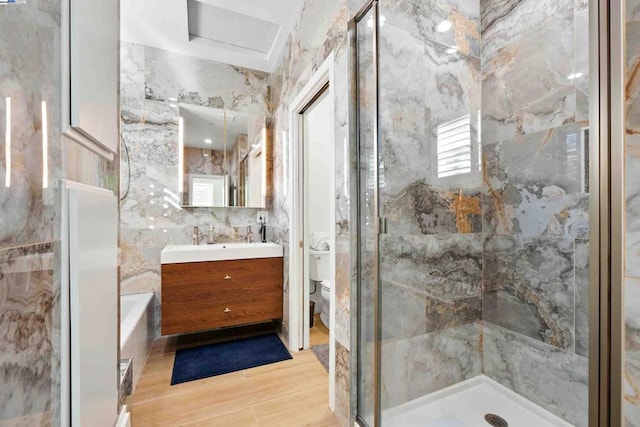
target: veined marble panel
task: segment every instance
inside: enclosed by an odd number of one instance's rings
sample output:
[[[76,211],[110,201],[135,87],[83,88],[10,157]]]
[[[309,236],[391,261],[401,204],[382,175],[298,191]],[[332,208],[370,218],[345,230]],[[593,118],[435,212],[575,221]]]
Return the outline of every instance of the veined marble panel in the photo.
[[[626,270],[625,296],[625,359],[624,408],[626,425],[630,427],[640,427],[640,309],[640,240],[640,80],[637,72],[640,65],[640,0],[626,0],[627,17],[626,34],[627,63],[626,102],[627,113],[626,178]]]
[[[575,241],[575,353],[581,356],[589,357],[589,297],[590,289],[589,267],[590,245],[589,240],[579,239]]]
[[[499,235],[490,235],[484,245],[483,282],[483,319],[548,344],[564,349],[573,351],[575,340],[575,260],[574,239],[538,238],[527,238],[519,236]]]
[[[438,126],[469,116],[470,145],[477,151],[478,133],[477,120],[481,105],[481,75],[479,58],[465,55],[442,44],[428,40],[417,39],[404,29],[386,23],[380,33],[380,70],[379,74],[380,100],[379,108],[382,144],[381,187],[383,200],[402,191],[414,182],[423,179],[435,188],[457,192],[459,188],[479,188],[481,184],[481,175],[443,179],[438,179],[437,160]]]
[[[468,324],[406,339],[385,341],[382,345],[382,409],[387,409],[481,374],[482,370],[482,333],[479,323]]]
[[[573,7],[565,12],[555,15],[526,33],[508,36],[510,42],[494,50],[489,42],[484,43],[484,53],[482,57],[483,82],[482,87],[483,98],[482,119],[482,142],[490,143],[509,139],[519,135],[538,132],[558,127],[575,121],[576,107],[576,79],[569,79],[570,74],[574,74],[574,40]],[[530,4],[538,11],[546,10],[536,1],[527,1],[521,3]],[[553,11],[552,4],[561,4],[567,0],[557,2],[545,1]],[[536,13],[523,19],[533,20]],[[508,14],[508,22],[517,21]],[[515,5],[521,2],[508,2]]]
[[[588,359],[560,349],[484,321],[483,332],[483,373],[519,394],[578,427],[588,427],[588,397],[589,393],[588,374]]]
[[[581,126],[569,125],[545,131],[521,136],[495,144],[484,144],[483,151],[484,196],[483,201],[483,233],[518,234],[529,236],[552,236],[582,238],[588,237],[589,228],[588,207],[589,196],[587,192],[588,178],[588,145],[584,144],[585,135]]]
[[[576,123],[586,124],[589,120],[589,68],[589,59],[590,55],[589,40],[589,6],[587,1],[581,0],[575,0],[574,13],[574,29],[575,49],[574,56],[575,60],[574,73],[582,74],[581,77],[576,78]]]
[[[269,78],[269,84],[271,88],[271,100],[272,112],[281,106],[287,107],[332,51],[336,52],[336,56],[345,49],[347,37],[347,0],[342,0],[329,2],[322,0],[305,0],[295,26],[292,31],[282,59],[276,70]]]
[[[386,200],[384,207],[384,215],[387,220],[388,233],[396,235],[431,234],[478,233],[482,231],[482,195],[479,191],[445,190],[439,190],[422,181],[411,184],[397,195]]]
[[[55,303],[54,288],[54,243],[44,243],[30,246],[18,247],[0,251],[0,385],[0,424],[19,425],[28,422],[32,425],[50,425],[53,421],[51,415],[53,394],[60,392],[54,386],[59,380],[51,376],[56,371],[52,365],[56,360],[52,312]]]
[[[640,135],[627,136],[626,173],[626,274],[631,277],[640,278]]]
[[[481,316],[482,252],[482,236],[478,234],[448,234],[450,235],[403,236],[385,235],[380,242],[380,275],[382,290],[382,319],[383,337],[396,339],[407,338],[445,329],[480,320]]]
[[[351,415],[350,403],[351,395],[350,351],[339,342],[336,342],[336,366],[335,364],[336,387],[335,414],[345,427],[349,426],[349,422]]]
[[[543,31],[541,29],[552,20],[558,17],[568,17],[574,13],[574,0],[480,0],[482,49],[482,55],[487,56],[492,54],[498,49],[529,32],[533,30]]]
[[[640,7],[635,0],[626,0],[627,19],[626,26],[626,57],[627,61],[626,80],[626,109],[627,131],[627,135],[635,135],[640,133],[640,78],[638,75],[637,70],[640,65]]]
[[[62,176],[62,147],[60,139],[61,57],[59,52],[60,34],[60,1],[34,2],[16,7],[3,8],[0,17],[0,51],[2,55],[0,62],[0,125],[3,147],[0,154],[0,248],[20,246],[53,240],[53,224],[55,217],[53,203],[48,200],[51,194],[43,190],[43,156],[47,155],[49,171],[48,179],[51,187],[55,186],[58,178]],[[10,183],[5,182],[6,167],[4,130],[6,126],[5,98],[11,98],[11,164]],[[42,152],[42,120],[41,101],[46,101],[48,117],[48,131],[49,150],[46,154]]]
[[[145,84],[145,46],[139,44],[122,41],[120,44],[120,92],[121,100],[126,98],[127,102],[134,100],[141,100],[145,98],[144,86]]]
[[[350,336],[351,320],[350,316],[351,279],[350,242],[348,237],[340,236],[336,240],[336,275],[335,282],[336,304],[336,320],[334,324],[334,334],[336,341],[340,343],[346,350],[350,350]]]
[[[477,297],[481,295],[482,269],[482,236],[477,234],[450,234],[448,235],[416,235],[406,236],[382,235],[380,242],[380,276],[383,280],[410,287],[440,301],[449,301]]]
[[[178,102],[245,112],[251,112],[260,114],[267,110],[267,77],[266,73],[184,55],[150,47],[145,47],[145,94],[147,99],[164,100],[177,99]]]
[[[390,25],[405,29],[410,32],[413,37],[424,40],[431,40],[455,49],[466,55],[480,56],[480,1],[452,0],[389,0],[381,3],[381,14],[385,19],[384,25]],[[451,29],[443,32],[437,30],[439,24],[445,20],[451,22]]]
[[[626,329],[625,334],[625,358],[624,407],[627,425],[634,427],[640,425],[640,308],[640,280],[636,279],[626,278],[624,300],[625,298]]]

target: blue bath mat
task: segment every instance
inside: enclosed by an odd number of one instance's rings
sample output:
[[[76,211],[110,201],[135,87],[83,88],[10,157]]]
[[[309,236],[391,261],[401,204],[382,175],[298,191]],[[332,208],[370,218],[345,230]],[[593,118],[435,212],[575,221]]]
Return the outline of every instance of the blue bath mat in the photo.
[[[172,385],[219,375],[291,359],[293,358],[275,333],[261,336],[179,350],[176,352],[171,382]]]

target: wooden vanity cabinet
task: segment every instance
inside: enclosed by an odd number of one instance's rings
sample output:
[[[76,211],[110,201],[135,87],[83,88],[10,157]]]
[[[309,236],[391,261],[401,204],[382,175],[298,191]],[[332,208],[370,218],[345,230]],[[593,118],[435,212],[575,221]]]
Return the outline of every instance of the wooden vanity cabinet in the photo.
[[[237,260],[166,264],[161,265],[162,286],[161,323],[162,335],[183,334],[239,325],[280,319],[283,315],[283,257]]]

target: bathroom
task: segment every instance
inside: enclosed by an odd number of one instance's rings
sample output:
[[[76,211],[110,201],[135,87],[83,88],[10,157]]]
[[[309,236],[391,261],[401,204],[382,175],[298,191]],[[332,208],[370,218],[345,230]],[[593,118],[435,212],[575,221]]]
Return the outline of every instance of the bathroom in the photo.
[[[0,0],[0,426],[98,425],[451,426],[640,426],[640,153],[637,74],[640,1],[368,0],[184,0]],[[180,353],[200,364],[205,358],[192,351],[267,339],[284,355],[266,363],[253,361],[268,354],[267,345],[241,350],[232,362],[250,360],[244,368],[172,384]],[[228,293],[222,299],[208,288],[218,274]],[[97,390],[99,407],[85,401]]]

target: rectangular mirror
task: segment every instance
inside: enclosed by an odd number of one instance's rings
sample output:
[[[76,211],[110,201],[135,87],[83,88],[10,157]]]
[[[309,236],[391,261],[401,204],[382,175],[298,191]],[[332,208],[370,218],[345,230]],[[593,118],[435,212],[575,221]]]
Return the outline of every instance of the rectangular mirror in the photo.
[[[182,205],[188,207],[241,207],[264,208],[266,200],[267,162],[267,138],[266,117],[262,115],[243,113],[188,104],[180,104],[179,135],[180,165],[179,169]]]

